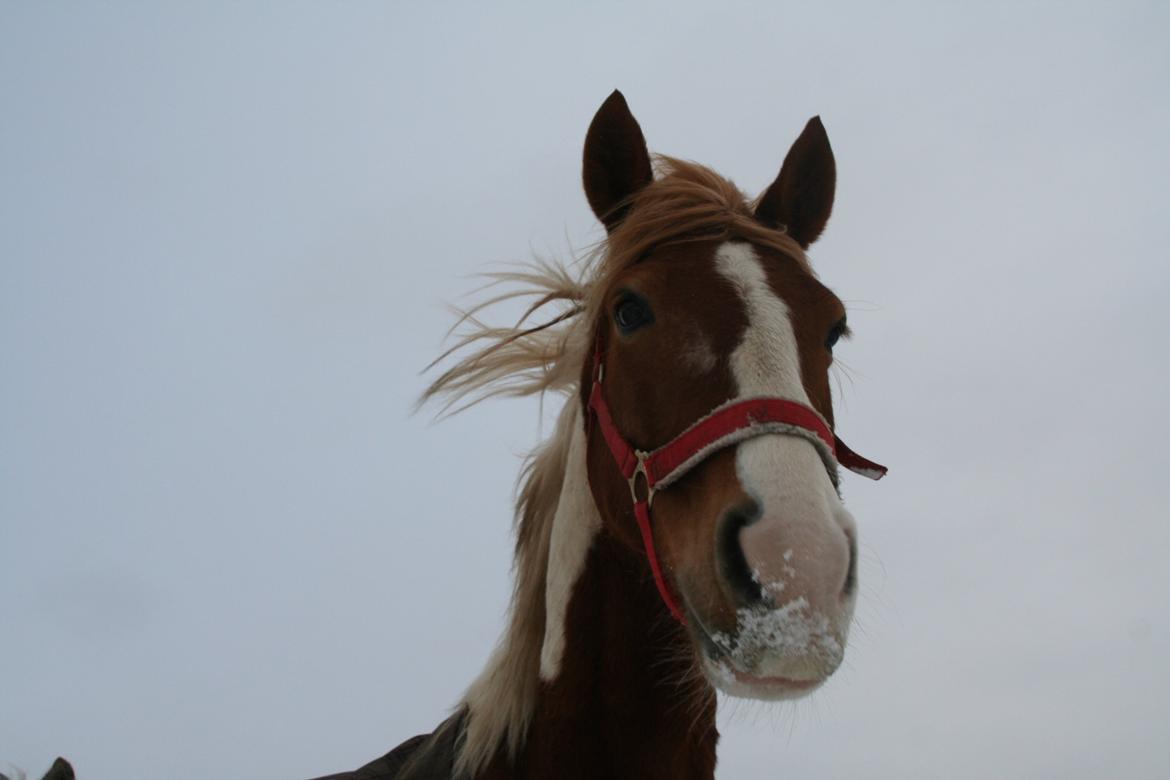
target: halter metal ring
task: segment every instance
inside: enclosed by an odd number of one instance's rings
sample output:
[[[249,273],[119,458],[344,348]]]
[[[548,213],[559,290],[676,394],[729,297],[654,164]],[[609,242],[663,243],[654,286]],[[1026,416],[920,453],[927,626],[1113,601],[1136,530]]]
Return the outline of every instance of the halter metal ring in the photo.
[[[636,481],[639,474],[643,476],[647,490],[647,495],[645,501],[648,507],[652,504],[653,497],[656,491],[651,485],[646,466],[650,453],[640,450],[635,449],[634,454],[637,460],[637,464],[633,473],[627,479],[633,503],[637,504],[642,500],[637,496],[636,487]]]

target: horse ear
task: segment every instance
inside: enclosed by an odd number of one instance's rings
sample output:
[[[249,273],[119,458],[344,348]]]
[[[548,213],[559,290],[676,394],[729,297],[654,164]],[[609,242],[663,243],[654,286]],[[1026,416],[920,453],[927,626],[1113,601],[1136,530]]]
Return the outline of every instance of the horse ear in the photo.
[[[62,757],[58,757],[44,776],[42,780],[75,780],[75,771],[69,762]]]
[[[809,120],[804,129],[787,154],[778,177],[760,199],[755,214],[756,218],[771,227],[785,228],[787,233],[805,249],[820,236],[829,218],[833,205],[836,175],[834,158],[824,126],[818,116]]]
[[[600,107],[591,123],[585,140],[583,166],[583,179],[586,196],[594,213],[611,232],[627,214],[632,196],[652,181],[653,176],[649,154],[643,134],[620,91],[615,90]]]

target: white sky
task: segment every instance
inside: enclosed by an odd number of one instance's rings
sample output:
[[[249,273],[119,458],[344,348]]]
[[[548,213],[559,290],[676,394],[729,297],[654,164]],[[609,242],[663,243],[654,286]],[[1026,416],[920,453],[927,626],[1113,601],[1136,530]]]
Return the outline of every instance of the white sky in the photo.
[[[840,186],[833,221],[811,255],[825,280],[850,304],[856,339],[840,351],[852,374],[837,405],[845,440],[893,469],[880,486],[852,478],[845,487],[863,537],[862,599],[845,669],[814,699],[786,707],[728,706],[721,717],[720,778],[1165,778],[1170,775],[1170,220],[1170,6],[1164,3],[871,4],[647,5],[324,3],[274,4],[0,4],[0,760],[40,773],[58,753],[73,759],[83,778],[296,778],[354,767],[438,722],[482,665],[500,629],[510,584],[510,496],[520,458],[539,436],[536,402],[497,402],[438,426],[408,412],[449,320],[440,303],[458,298],[486,264],[581,246],[599,237],[579,187],[579,149],[591,114],[614,86],[624,90],[654,149],[708,163],[753,193],[766,186],[808,116],[822,115],[837,153]]]

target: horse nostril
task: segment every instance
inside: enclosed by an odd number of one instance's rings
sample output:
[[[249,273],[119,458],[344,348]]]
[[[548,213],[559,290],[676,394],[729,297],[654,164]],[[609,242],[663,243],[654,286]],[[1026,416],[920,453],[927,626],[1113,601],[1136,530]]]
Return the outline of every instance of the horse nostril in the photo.
[[[855,592],[857,584],[857,545],[853,532],[845,531],[848,547],[849,561],[844,586],[842,592],[842,596],[847,598]]]
[[[753,605],[763,600],[764,594],[760,584],[753,575],[747,562],[740,539],[740,531],[758,520],[761,515],[761,508],[757,502],[750,500],[726,512],[719,529],[718,552],[719,562],[723,577],[736,600],[745,606]]]

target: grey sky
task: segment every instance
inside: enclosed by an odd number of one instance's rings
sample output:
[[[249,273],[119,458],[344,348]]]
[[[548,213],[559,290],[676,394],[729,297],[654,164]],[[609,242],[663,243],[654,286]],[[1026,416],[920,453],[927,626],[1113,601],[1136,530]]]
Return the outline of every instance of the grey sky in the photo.
[[[720,778],[1164,778],[1170,775],[1170,366],[1170,7],[1164,3],[719,5],[471,4],[0,4],[0,760],[41,772],[58,753],[73,759],[83,778],[301,777],[355,766],[438,722],[481,666],[501,627],[510,583],[510,499],[519,457],[539,436],[537,403],[497,402],[438,426],[408,412],[449,320],[441,305],[472,288],[466,275],[499,261],[567,252],[599,238],[578,184],[580,145],[591,114],[614,86],[623,89],[653,149],[709,163],[752,193],[765,187],[808,116],[822,115],[839,160],[838,207],[812,260],[852,310],[838,420],[850,445],[892,467],[886,482],[845,484],[863,536],[862,599],[845,669],[814,699],[785,707],[728,706],[721,716]]]

